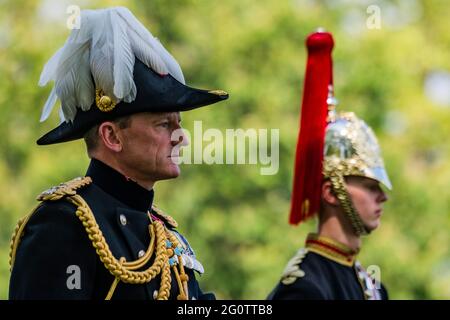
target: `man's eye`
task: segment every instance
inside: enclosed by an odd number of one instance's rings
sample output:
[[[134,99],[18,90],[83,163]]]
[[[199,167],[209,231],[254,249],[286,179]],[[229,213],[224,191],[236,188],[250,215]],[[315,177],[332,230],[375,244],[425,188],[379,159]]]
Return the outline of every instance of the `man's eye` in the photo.
[[[169,126],[169,122],[164,122],[159,125],[165,128],[168,128]]]

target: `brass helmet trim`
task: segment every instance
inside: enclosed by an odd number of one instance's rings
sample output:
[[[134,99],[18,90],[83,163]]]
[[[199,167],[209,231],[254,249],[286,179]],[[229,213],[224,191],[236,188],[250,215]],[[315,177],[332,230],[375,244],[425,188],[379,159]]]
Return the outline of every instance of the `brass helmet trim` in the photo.
[[[349,194],[346,188],[345,183],[344,176],[337,174],[335,174],[330,177],[331,184],[334,191],[346,215],[350,221],[354,231],[358,236],[363,235],[367,235],[369,232],[363,222],[360,215],[354,206]]]

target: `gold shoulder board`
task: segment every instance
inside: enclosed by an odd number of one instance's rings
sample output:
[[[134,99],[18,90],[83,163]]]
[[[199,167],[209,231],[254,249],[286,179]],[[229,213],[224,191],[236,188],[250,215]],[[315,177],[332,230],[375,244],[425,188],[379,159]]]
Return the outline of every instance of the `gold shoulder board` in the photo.
[[[172,217],[165,213],[155,205],[152,205],[152,210],[154,211],[165,220],[168,224],[174,228],[176,228],[178,227],[178,223]]]
[[[92,183],[92,179],[89,177],[78,177],[74,179],[67,182],[62,183],[57,186],[52,187],[46,190],[40,194],[37,198],[37,200],[42,201],[52,200],[53,201],[58,200],[66,196],[71,196],[75,195],[77,190],[83,187]]]
[[[69,181],[53,187],[41,193],[37,198],[37,200],[42,201],[52,200],[54,201],[62,198],[67,195],[72,196],[76,194],[76,190],[81,188],[92,183],[92,179],[89,177],[79,177]],[[9,256],[10,268],[12,270],[18,246],[23,235],[24,229],[28,221],[33,214],[41,204],[39,204],[32,212],[19,220],[16,226],[11,239],[10,246],[10,252]]]

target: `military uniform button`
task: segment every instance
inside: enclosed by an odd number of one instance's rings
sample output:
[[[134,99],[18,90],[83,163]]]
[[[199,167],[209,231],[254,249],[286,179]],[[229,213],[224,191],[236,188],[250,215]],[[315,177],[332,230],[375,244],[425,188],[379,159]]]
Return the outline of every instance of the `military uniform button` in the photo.
[[[145,255],[145,251],[144,250],[140,250],[138,253],[138,257],[140,258],[144,256]]]
[[[121,214],[120,217],[120,222],[124,227],[127,223],[127,220],[125,215]]]
[[[158,296],[158,291],[156,290],[154,290],[153,295],[153,299],[156,300]]]

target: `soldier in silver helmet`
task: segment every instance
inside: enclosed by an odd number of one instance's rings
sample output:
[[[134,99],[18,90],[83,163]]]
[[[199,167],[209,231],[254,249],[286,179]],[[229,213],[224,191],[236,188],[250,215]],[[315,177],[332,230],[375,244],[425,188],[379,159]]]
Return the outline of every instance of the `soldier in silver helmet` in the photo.
[[[388,199],[382,185],[388,189],[393,188],[386,172],[377,139],[370,127],[353,113],[349,112],[337,113],[335,109],[337,102],[334,97],[332,85],[326,86],[328,79],[321,82],[319,69],[306,69],[311,72],[305,81],[314,77],[315,83],[323,83],[322,87],[317,88],[306,85],[304,95],[313,93],[322,101],[303,99],[302,127],[314,121],[318,113],[308,112],[307,108],[315,108],[319,105],[325,108],[324,118],[318,120],[326,122],[323,132],[319,125],[316,135],[301,133],[299,138],[300,150],[297,159],[301,160],[296,170],[291,218],[291,223],[297,223],[315,215],[319,216],[317,233],[312,233],[307,236],[305,247],[300,249],[290,261],[284,271],[280,281],[270,295],[268,299],[312,299],[316,300],[329,299],[345,300],[350,299],[362,299],[379,300],[388,298],[387,290],[381,283],[378,272],[370,275],[356,259],[361,248],[362,236],[367,235],[379,227],[383,211],[383,205]],[[308,42],[309,55],[308,65],[324,66],[331,61],[330,55],[333,43],[330,33],[317,32],[309,37]],[[306,167],[305,162],[314,156],[315,149],[318,153],[319,165],[317,174],[310,174],[314,167]],[[318,58],[323,60],[313,60],[320,50],[324,50]],[[321,133],[323,138],[323,143],[317,138]],[[314,105],[308,105],[307,101],[313,101]],[[316,184],[317,190],[310,191]],[[316,130],[310,126],[308,130]]]

